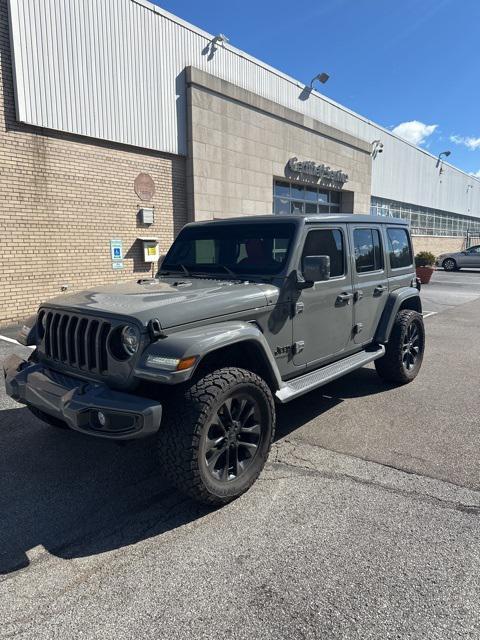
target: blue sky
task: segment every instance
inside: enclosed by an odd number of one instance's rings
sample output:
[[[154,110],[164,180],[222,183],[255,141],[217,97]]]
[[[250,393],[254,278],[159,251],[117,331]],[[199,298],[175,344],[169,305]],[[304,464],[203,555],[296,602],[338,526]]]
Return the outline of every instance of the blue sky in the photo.
[[[314,0],[299,2],[283,0],[210,0],[206,2],[187,0],[159,0],[156,4],[213,34],[221,32],[228,36],[231,44],[302,81],[309,82],[319,71],[327,71],[331,77],[321,91],[334,100],[388,128],[399,127],[396,132],[436,154],[447,149],[453,152],[448,161],[466,171],[480,174],[480,0]]]

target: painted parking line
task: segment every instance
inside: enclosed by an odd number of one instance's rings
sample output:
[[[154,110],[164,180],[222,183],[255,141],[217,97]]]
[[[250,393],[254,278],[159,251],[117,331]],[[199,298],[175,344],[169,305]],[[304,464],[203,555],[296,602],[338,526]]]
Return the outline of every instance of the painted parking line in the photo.
[[[474,281],[470,280],[459,281],[441,280],[437,280],[435,281],[435,285],[441,285],[445,286],[452,285],[476,286],[480,286],[480,282]]]
[[[13,344],[21,346],[24,346],[16,340],[8,337],[6,336],[0,335],[0,340],[3,341]],[[32,346],[27,347],[33,349],[36,347]]]
[[[431,316],[436,315],[439,313],[437,312],[432,311],[430,312],[425,312],[422,314],[424,319]]]

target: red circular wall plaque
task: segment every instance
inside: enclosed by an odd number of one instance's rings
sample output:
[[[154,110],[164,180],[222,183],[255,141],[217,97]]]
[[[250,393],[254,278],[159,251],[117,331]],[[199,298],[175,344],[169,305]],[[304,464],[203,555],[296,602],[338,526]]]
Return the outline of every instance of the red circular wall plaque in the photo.
[[[144,173],[140,173],[136,178],[134,182],[134,188],[135,192],[139,198],[143,201],[148,201],[152,199],[155,193],[155,184],[152,178],[149,174]]]

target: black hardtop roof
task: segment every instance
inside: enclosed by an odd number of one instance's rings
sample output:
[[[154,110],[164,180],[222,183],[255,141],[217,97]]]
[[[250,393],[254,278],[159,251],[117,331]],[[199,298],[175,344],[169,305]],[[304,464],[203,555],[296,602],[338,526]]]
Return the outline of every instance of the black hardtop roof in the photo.
[[[281,222],[292,222],[296,224],[319,224],[323,223],[327,224],[336,223],[359,224],[383,224],[408,226],[409,222],[403,219],[391,217],[359,214],[317,214],[313,215],[303,214],[280,215],[269,214],[264,215],[247,215],[240,217],[217,218],[213,220],[201,221],[191,223],[187,226],[193,226],[211,224],[217,224],[221,225],[233,223],[243,223],[247,224]]]

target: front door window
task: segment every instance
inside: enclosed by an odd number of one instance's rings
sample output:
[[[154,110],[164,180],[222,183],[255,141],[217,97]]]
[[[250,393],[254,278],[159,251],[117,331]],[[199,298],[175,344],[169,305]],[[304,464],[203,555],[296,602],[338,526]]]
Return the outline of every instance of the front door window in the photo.
[[[321,229],[311,231],[307,236],[302,254],[302,270],[303,268],[303,261],[306,256],[323,255],[329,256],[330,260],[330,277],[332,278],[344,275],[345,269],[345,256],[342,233],[340,229]]]

